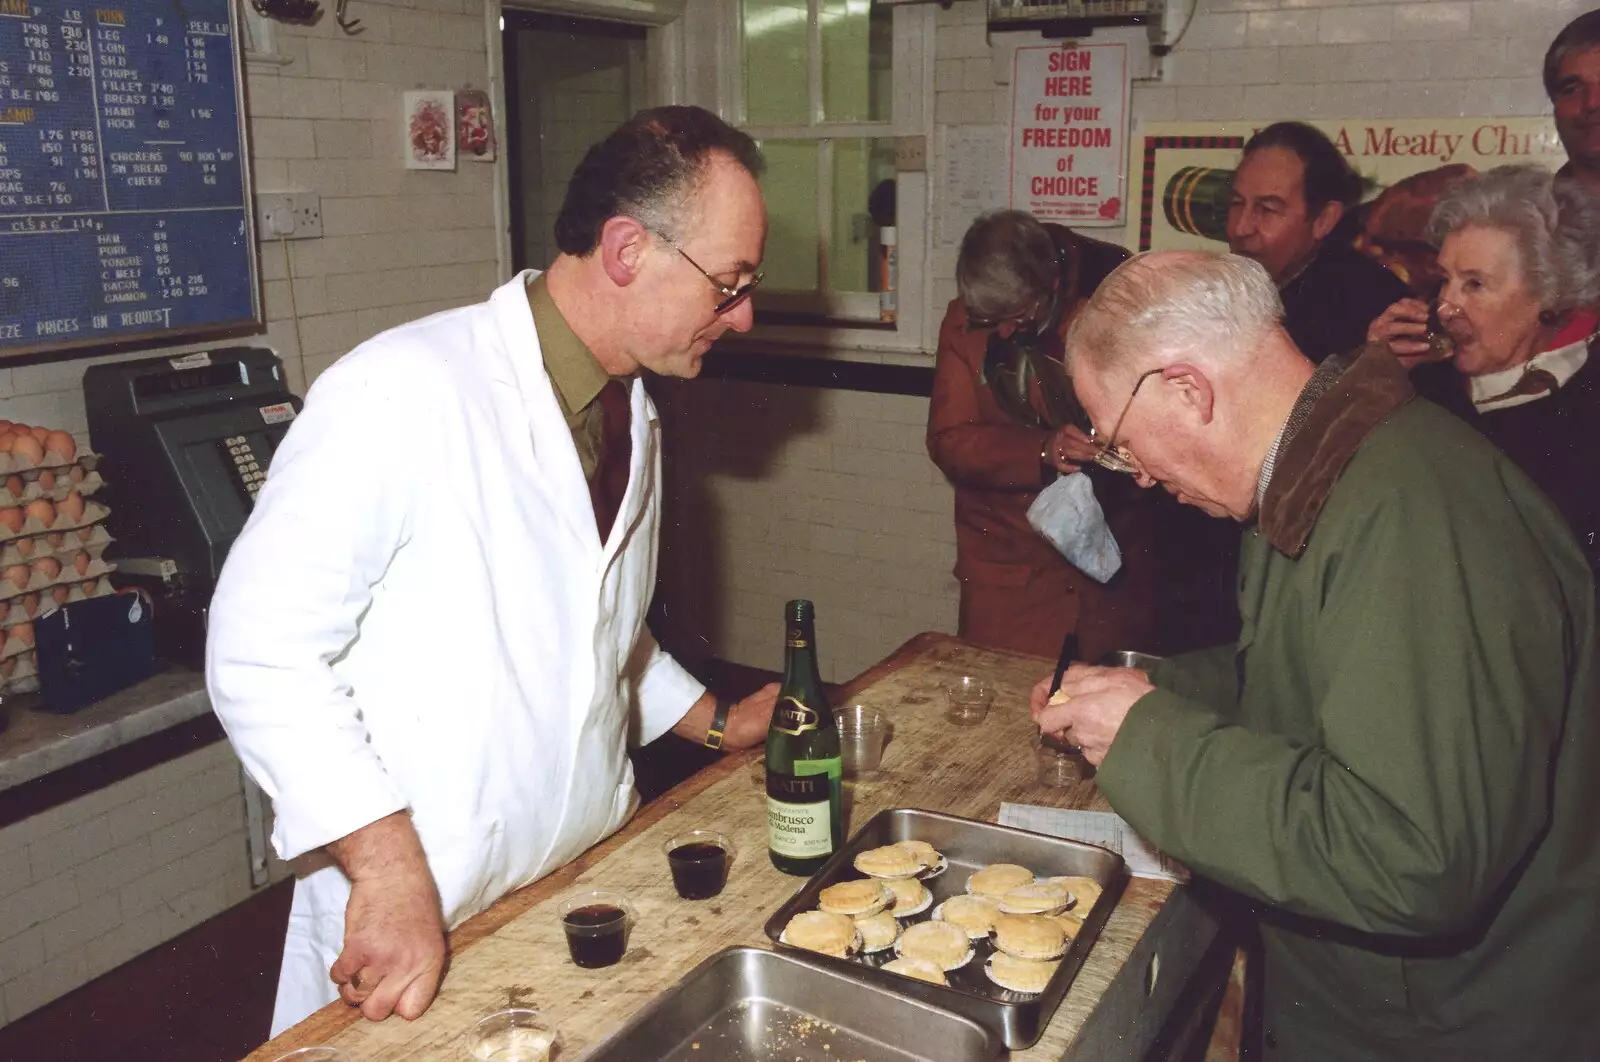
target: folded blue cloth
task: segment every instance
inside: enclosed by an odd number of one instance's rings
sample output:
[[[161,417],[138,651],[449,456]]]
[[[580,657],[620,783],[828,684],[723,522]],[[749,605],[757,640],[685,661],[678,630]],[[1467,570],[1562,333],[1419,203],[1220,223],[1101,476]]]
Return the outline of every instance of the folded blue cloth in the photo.
[[[1026,513],[1030,525],[1057,548],[1070,563],[1098,582],[1105,583],[1121,568],[1121,553],[1094,493],[1091,478],[1082,472],[1060,477],[1039,494]]]

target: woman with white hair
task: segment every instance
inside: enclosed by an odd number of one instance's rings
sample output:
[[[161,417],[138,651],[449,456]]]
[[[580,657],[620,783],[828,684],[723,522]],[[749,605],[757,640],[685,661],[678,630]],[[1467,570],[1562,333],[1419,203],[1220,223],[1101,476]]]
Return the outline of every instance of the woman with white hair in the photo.
[[[1445,280],[1435,306],[1438,323],[1429,329],[1429,305],[1413,298],[1397,302],[1371,325],[1368,341],[1386,342],[1403,362],[1421,366],[1413,374],[1420,392],[1453,407],[1463,387],[1472,402],[1467,417],[1557,504],[1596,570],[1600,570],[1600,347],[1595,339],[1600,323],[1600,200],[1578,181],[1560,179],[1536,166],[1496,168],[1451,187],[1435,206],[1429,230]],[[1439,365],[1419,364],[1443,357]]]

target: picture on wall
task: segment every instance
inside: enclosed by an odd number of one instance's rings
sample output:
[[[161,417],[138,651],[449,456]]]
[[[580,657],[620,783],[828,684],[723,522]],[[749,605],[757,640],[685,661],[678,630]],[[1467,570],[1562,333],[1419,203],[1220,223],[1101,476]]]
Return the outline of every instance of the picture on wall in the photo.
[[[406,91],[403,108],[406,169],[453,170],[456,162],[455,95],[452,91]]]
[[[1309,122],[1329,136],[1367,183],[1367,193],[1345,228],[1354,246],[1380,261],[1413,286],[1423,284],[1433,269],[1433,250],[1425,243],[1425,229],[1434,201],[1450,182],[1497,166],[1532,163],[1557,170],[1567,160],[1551,119],[1545,118],[1488,118],[1484,119],[1356,119]],[[1267,122],[1143,123],[1132,145],[1130,196],[1138,212],[1137,249],[1222,249],[1225,244],[1232,175],[1246,141]]]
[[[455,93],[455,103],[458,156],[474,161],[491,162],[495,161],[496,143],[491,104],[487,91],[475,89],[467,89]]]

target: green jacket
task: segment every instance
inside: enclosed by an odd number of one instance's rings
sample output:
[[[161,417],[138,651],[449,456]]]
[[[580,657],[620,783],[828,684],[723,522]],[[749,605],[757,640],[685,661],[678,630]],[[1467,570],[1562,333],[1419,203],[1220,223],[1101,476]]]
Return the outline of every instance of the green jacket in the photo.
[[[1138,832],[1200,873],[1260,903],[1269,1059],[1600,1059],[1600,713],[1593,590],[1588,565],[1558,511],[1520,471],[1466,425],[1412,394],[1404,372],[1388,354],[1366,350],[1315,404],[1301,430],[1285,443],[1239,565],[1243,633],[1237,646],[1175,659],[1155,676],[1159,689],[1134,705],[1099,771],[1098,785]]]

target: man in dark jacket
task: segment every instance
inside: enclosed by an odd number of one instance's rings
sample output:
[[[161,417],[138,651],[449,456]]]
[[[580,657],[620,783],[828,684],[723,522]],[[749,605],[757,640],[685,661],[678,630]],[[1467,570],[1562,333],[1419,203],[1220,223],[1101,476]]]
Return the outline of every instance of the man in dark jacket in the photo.
[[[1414,401],[1407,374],[1384,347],[1312,366],[1281,327],[1275,289],[1260,268],[1233,255],[1177,252],[1143,257],[1114,272],[1076,321],[1068,342],[1077,393],[1104,441],[1145,486],[1159,482],[1185,502],[1254,525],[1244,538],[1239,598],[1245,626],[1236,646],[1174,659],[1151,675],[1129,669],[1073,668],[1061,686],[1066,702],[1048,705],[1042,683],[1032,703],[1039,726],[1081,744],[1111,805],[1153,843],[1261,906],[1267,1057],[1346,1060],[1589,1059],[1600,1057],[1600,835],[1591,824],[1600,799],[1600,702],[1592,574],[1562,515],[1520,470],[1475,432],[1429,402]]]
[[[1393,303],[1411,293],[1405,284],[1384,266],[1351,248],[1348,240],[1335,237],[1347,212],[1361,200],[1362,182],[1327,136],[1303,122],[1278,122],[1263,129],[1248,141],[1234,176],[1227,231],[1230,251],[1261,262],[1279,288],[1285,312],[1284,324],[1294,342],[1312,362],[1354,350],[1365,342],[1368,324]]]

